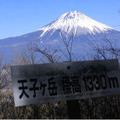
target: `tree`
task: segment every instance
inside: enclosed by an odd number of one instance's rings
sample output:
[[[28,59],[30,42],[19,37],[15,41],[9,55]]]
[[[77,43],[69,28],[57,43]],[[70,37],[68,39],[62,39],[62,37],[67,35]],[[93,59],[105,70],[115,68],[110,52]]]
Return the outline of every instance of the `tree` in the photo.
[[[37,45],[39,44],[33,43],[30,49],[29,47],[29,50],[31,50],[40,54],[40,56],[42,56],[40,60],[41,62],[54,63],[58,62],[60,60],[61,56],[56,54],[58,53],[58,50],[57,49],[53,49],[49,47],[43,49],[39,48],[41,47]],[[43,57],[43,58],[42,59],[42,57]]]
[[[15,50],[15,54],[14,55],[15,57],[11,59],[12,63],[16,65],[20,65],[33,64],[38,63],[38,61],[36,59],[36,54],[31,48],[30,50],[27,44],[26,47],[27,48],[19,48]]]
[[[11,77],[10,76],[9,65],[5,63],[3,63],[3,55],[0,55],[0,89],[2,89],[8,86],[10,81],[7,80]]]
[[[106,59],[104,60],[109,59],[120,59],[120,48],[119,48],[114,44],[109,40],[111,39],[109,39],[105,37],[104,39],[103,37],[104,45],[100,45],[99,43],[99,45],[94,43],[90,43],[90,45],[94,51],[95,52],[94,57],[94,59]]]
[[[72,35],[68,38],[64,36],[66,35],[63,35],[62,31],[59,32],[61,40],[63,43],[63,44],[65,47],[66,52],[62,52],[64,51],[60,49],[63,54],[67,59],[67,60],[71,62],[72,60],[73,62],[73,50],[72,52],[73,48],[74,35],[72,32]]]

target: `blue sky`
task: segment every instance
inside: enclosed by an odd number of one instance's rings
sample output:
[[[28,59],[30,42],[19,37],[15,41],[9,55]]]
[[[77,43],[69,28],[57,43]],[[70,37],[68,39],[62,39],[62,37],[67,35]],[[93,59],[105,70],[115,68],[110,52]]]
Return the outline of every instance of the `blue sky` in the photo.
[[[120,13],[117,11],[120,11],[120,0],[0,0],[0,39],[6,38],[8,37],[12,37],[20,35],[34,31],[51,22],[54,20],[55,20],[61,15],[66,12],[77,10],[96,20],[114,28],[118,30],[120,30]]]

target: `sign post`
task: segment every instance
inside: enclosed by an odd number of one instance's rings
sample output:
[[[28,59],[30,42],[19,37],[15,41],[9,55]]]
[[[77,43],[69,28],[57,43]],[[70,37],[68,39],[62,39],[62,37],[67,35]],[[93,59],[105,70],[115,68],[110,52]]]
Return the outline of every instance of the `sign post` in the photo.
[[[79,101],[77,100],[73,100],[69,101],[66,101],[68,109],[69,120],[70,119],[80,119],[81,118],[80,113]]]
[[[13,82],[14,96],[15,106],[21,106],[33,104],[47,103],[51,102],[64,101],[68,101],[67,103],[69,108],[72,109],[71,107],[75,107],[68,104],[72,102],[68,100],[75,100],[74,105],[78,106],[78,104],[76,100],[87,98],[104,96],[109,95],[119,94],[120,88],[120,73],[118,70],[119,66],[118,64],[118,60],[98,60],[94,61],[72,62],[59,63],[41,64],[30,65],[12,66],[11,69],[12,78]],[[73,113],[70,114],[73,116]]]

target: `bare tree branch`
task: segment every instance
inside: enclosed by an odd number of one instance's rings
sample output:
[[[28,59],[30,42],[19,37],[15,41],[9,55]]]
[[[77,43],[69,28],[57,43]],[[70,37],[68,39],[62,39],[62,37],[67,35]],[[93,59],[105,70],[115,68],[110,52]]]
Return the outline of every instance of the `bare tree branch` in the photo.
[[[44,56],[47,60],[48,62],[53,63],[58,62],[61,57],[62,56],[59,56],[57,55],[58,51],[57,49],[53,49],[49,47],[50,48],[47,48],[41,49],[39,45],[38,47],[38,44],[34,43],[33,44],[31,48],[34,52],[37,52]]]
[[[120,49],[116,47],[115,43],[113,46],[113,44],[109,39],[105,37],[104,39],[103,39],[105,43],[103,44],[105,45],[100,46],[102,45],[98,45],[94,43],[95,44],[91,43],[90,44],[90,45],[95,52],[96,52],[99,57],[101,56],[103,59],[111,59],[115,58],[119,59],[120,55]]]
[[[72,58],[73,39],[74,39],[74,34],[72,33],[71,37],[67,39],[68,38],[63,35],[63,33],[61,31],[59,32],[61,39],[66,49],[67,53],[65,54],[65,52],[62,52],[64,54],[64,56],[66,56],[68,60],[68,61],[72,61],[73,58]],[[67,55],[66,55],[67,54]]]

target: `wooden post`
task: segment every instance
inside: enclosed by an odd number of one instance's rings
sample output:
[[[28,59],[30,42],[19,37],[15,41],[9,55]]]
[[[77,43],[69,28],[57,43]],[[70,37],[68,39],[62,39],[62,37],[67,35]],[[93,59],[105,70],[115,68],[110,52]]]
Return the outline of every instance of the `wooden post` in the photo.
[[[78,100],[72,100],[70,101],[66,101],[68,110],[69,119],[80,119],[81,117],[80,113],[80,109]]]

